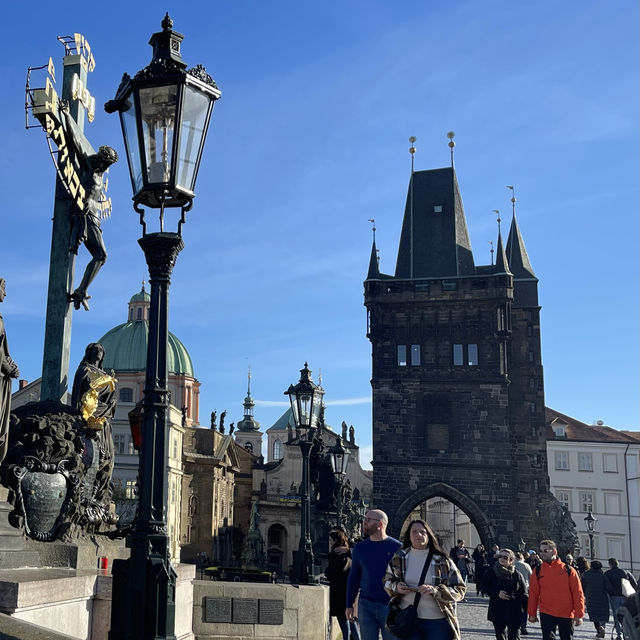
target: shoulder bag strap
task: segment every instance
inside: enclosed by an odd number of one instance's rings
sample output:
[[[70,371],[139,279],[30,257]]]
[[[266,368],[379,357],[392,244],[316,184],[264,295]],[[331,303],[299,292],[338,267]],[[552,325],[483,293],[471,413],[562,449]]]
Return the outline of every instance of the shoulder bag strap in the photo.
[[[422,584],[424,580],[430,564],[433,556],[433,550],[430,549],[428,554],[424,565],[418,582],[418,586]],[[421,594],[420,592],[416,592],[413,605],[417,607]]]

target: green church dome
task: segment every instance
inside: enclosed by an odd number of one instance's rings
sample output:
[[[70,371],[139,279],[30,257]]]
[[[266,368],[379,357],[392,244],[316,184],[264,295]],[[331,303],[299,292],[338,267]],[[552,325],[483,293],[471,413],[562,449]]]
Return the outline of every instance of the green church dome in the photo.
[[[106,333],[99,341],[105,347],[105,356],[102,369],[123,372],[138,372],[146,370],[146,360],[149,328],[148,317],[148,309],[150,302],[150,296],[143,287],[141,291],[132,296],[129,303],[129,315],[130,321],[116,326]],[[169,332],[168,341],[167,363],[169,374],[183,375],[195,378],[192,361],[187,350],[181,341],[173,334]]]

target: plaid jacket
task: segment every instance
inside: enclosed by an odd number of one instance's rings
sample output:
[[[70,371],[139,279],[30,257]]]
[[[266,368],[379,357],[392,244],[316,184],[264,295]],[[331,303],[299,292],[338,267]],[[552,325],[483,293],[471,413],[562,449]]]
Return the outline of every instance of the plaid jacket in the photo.
[[[434,569],[437,585],[434,597],[452,630],[452,640],[460,640],[460,630],[456,613],[456,602],[461,601],[466,593],[466,585],[454,563],[447,557],[434,554],[433,561],[435,565]],[[389,564],[383,580],[384,587],[394,602],[403,597],[396,592],[396,586],[399,582],[403,582],[406,568],[406,557],[408,549],[403,549],[396,553]]]

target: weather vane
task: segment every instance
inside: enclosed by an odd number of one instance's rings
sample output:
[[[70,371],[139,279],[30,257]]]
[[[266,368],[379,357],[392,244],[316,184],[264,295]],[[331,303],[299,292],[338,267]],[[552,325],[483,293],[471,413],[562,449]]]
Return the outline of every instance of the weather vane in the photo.
[[[493,266],[494,262],[494,244],[492,240],[488,241],[488,242],[490,246],[491,262],[491,266]]]
[[[455,132],[450,130],[447,134],[447,139],[448,137],[449,141],[448,145],[450,149],[451,162],[451,166],[453,169],[454,165],[454,155],[455,141],[454,143]]]
[[[499,210],[492,210],[497,216],[498,231],[500,235],[501,229],[501,224],[500,226],[501,221],[500,214]]]
[[[514,186],[510,185],[507,185],[506,188],[510,190],[512,192],[512,196],[510,200],[512,204],[512,214],[515,218],[515,206],[516,200]]]
[[[414,157],[416,150],[415,143],[417,139],[415,136],[410,136],[409,141],[411,143],[411,147],[409,148],[409,152],[411,155],[411,171],[413,175],[414,169]]]

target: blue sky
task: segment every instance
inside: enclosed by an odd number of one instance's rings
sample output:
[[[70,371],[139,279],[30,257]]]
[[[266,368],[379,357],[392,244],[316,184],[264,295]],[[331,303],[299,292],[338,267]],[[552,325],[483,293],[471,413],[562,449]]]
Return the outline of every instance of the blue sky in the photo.
[[[85,129],[93,145],[113,145],[123,156],[109,176],[114,215],[102,225],[110,258],[91,288],[91,311],[74,313],[71,366],[75,368],[86,345],[126,318],[126,303],[148,271],[136,241],[141,231],[130,203],[131,192],[118,119],[100,108],[114,96],[123,72],[133,73],[148,64],[152,50],[146,43],[168,9],[176,30],[186,35],[181,53],[189,65],[203,64],[224,92],[215,110],[196,189],[197,196],[184,229],[185,248],[175,268],[170,295],[170,328],[189,348],[201,387],[202,421],[212,409],[228,409],[228,423],[240,419],[250,364],[256,418],[267,428],[284,411],[285,391],[307,359],[315,377],[321,369],[330,424],[352,423],[367,461],[371,439],[370,346],[366,338],[362,288],[371,249],[370,218],[375,218],[383,272],[393,273],[410,167],[408,136],[417,135],[416,170],[448,166],[447,131],[456,131],[456,167],[477,265],[490,262],[489,242],[497,236],[494,208],[510,223],[509,183],[517,188],[518,218],[532,263],[539,278],[546,404],[587,423],[600,419],[619,429],[638,429],[638,5],[633,0],[516,3],[504,1],[376,1],[318,2],[262,1],[156,4],[114,2],[81,7],[22,2],[5,9],[5,61],[1,70],[5,98],[0,104],[5,152],[0,159],[3,204],[0,274],[7,279],[7,299],[2,306],[12,353],[28,381],[40,376],[55,171],[41,129],[24,129],[24,87],[27,67],[43,65],[51,55],[61,76],[63,49],[55,36],[81,32],[91,44],[97,63],[87,85],[98,105],[96,120]],[[82,248],[77,270],[84,269],[87,253]]]

